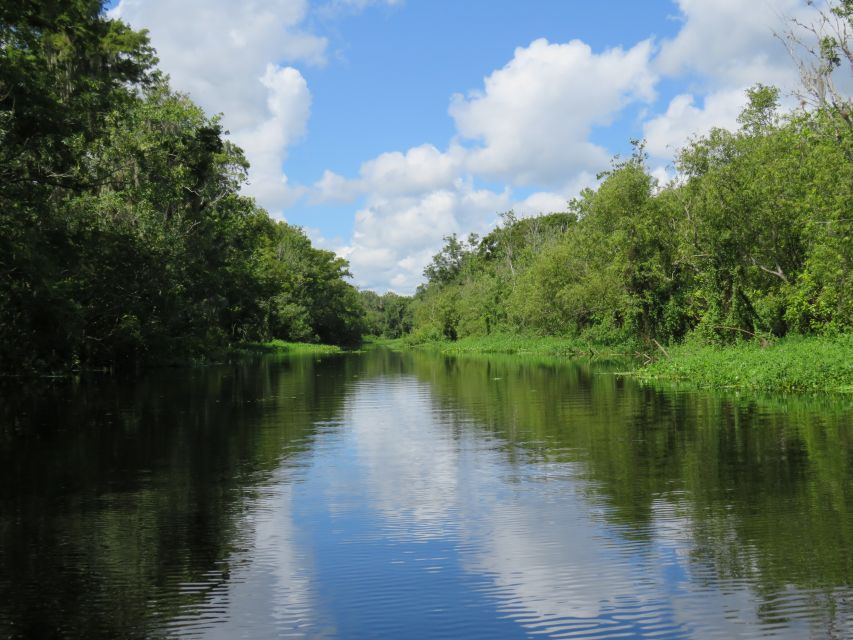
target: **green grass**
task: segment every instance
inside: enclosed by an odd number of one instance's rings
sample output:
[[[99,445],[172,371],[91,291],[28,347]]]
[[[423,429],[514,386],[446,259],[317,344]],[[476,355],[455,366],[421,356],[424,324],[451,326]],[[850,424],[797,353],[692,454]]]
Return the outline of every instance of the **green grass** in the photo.
[[[396,350],[407,348],[409,345],[405,338],[388,338],[380,336],[364,336],[362,340],[362,347],[368,347],[379,346],[389,348]]]
[[[853,393],[853,334],[834,337],[812,337],[790,336],[763,348],[756,340],[725,347],[707,345],[695,340],[666,348],[668,358],[656,347],[647,347],[645,351],[659,357],[657,361],[642,367],[636,359],[629,365],[627,374],[648,383],[671,382],[698,388],[736,389],[759,391]],[[463,338],[456,341],[426,341],[371,339],[369,343],[399,350],[417,348],[451,355],[474,354],[509,354],[541,356],[560,358],[589,358],[601,361],[623,361],[636,355],[637,348],[631,345],[604,346],[581,338],[537,337],[502,334]]]
[[[726,388],[794,392],[823,391],[851,393],[853,389],[853,334],[829,338],[790,336],[764,348],[755,341],[726,347],[716,347],[691,342],[667,348],[670,358],[664,357],[636,371],[637,378],[644,381],[677,381],[704,388]]]
[[[267,342],[259,343],[250,343],[240,346],[250,350],[308,354],[334,354],[341,353],[342,349],[338,346],[321,344],[292,342],[288,342],[276,339]]]
[[[465,354],[512,354],[572,358],[584,357],[598,359],[624,358],[634,352],[629,345],[609,346],[597,345],[581,338],[541,337],[506,334],[493,334],[488,336],[477,336],[467,337],[454,341],[431,341],[420,343],[409,343],[404,339],[393,341],[387,346],[407,346],[438,351],[444,354],[460,355]]]

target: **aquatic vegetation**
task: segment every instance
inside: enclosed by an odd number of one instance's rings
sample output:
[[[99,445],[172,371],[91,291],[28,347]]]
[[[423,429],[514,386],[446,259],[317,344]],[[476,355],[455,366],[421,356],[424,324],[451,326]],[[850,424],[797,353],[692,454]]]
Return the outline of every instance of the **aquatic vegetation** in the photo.
[[[307,354],[333,354],[342,352],[341,347],[334,345],[299,342],[290,342],[278,339],[260,343],[251,343],[246,347],[255,350]]]
[[[698,387],[736,388],[756,390],[853,392],[853,335],[844,335],[836,337],[812,337],[790,336],[764,347],[756,341],[743,342],[728,346],[705,345],[691,342],[667,348],[669,357],[665,356],[635,372],[638,378],[645,381],[667,380],[685,382]]]

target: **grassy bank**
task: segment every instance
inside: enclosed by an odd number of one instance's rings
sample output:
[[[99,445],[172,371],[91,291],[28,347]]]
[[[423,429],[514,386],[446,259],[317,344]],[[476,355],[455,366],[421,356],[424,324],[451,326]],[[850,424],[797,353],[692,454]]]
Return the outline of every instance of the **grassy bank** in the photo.
[[[735,388],[748,390],[853,392],[853,334],[827,338],[790,336],[764,348],[755,341],[726,347],[717,347],[688,342],[667,349],[669,355],[634,372],[638,379],[645,381],[677,381],[704,388]]]
[[[579,338],[572,338],[516,335],[508,334],[495,334],[487,336],[472,336],[453,341],[436,341],[414,342],[406,338],[390,341],[382,341],[378,343],[393,348],[416,348],[437,351],[444,354],[454,355],[471,354],[512,354],[570,358],[588,357],[598,359],[624,358],[633,354],[634,350],[631,345],[603,345]]]
[[[241,345],[240,349],[256,351],[303,354],[335,354],[343,352],[340,346],[311,343],[289,342],[281,340],[273,340],[268,342],[258,343],[249,343]]]
[[[672,381],[696,387],[724,389],[728,388],[761,391],[805,392],[816,391],[853,393],[853,335],[843,335],[834,338],[790,336],[765,347],[754,341],[723,347],[707,345],[697,341],[666,347],[666,354],[655,345],[644,350],[658,359],[644,366],[636,358],[628,368],[631,375],[644,382]],[[618,345],[602,345],[578,338],[534,337],[505,334],[465,338],[454,341],[414,342],[408,338],[393,340],[371,338],[370,343],[394,349],[418,348],[450,355],[477,354],[509,354],[542,356],[562,358],[590,358],[598,360],[623,360],[638,355],[636,346],[628,344]]]

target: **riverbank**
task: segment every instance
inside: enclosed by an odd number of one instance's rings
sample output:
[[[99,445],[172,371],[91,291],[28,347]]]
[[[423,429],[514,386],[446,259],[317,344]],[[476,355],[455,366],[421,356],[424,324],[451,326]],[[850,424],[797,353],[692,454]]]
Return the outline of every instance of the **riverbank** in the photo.
[[[22,369],[15,371],[0,371],[0,380],[39,379],[64,379],[83,374],[131,374],[150,369],[179,368],[205,366],[223,363],[232,356],[249,353],[276,353],[328,355],[344,352],[342,348],[334,345],[296,342],[287,342],[280,339],[259,343],[241,343],[227,347],[223,347],[198,355],[174,354],[168,358],[160,358],[146,362],[120,363],[116,365],[73,367],[58,370],[42,369]]]
[[[812,337],[790,336],[763,347],[755,341],[722,347],[691,341],[679,345],[647,348],[643,352],[634,345],[602,345],[575,338],[513,336],[511,334],[464,338],[456,341],[436,341],[415,343],[405,338],[394,340],[375,339],[372,343],[395,349],[419,348],[451,355],[476,354],[509,354],[604,360],[631,360],[627,373],[644,382],[678,382],[701,388],[728,388],[758,391],[853,393],[853,334],[831,337]],[[653,361],[643,363],[653,357]]]
[[[478,354],[493,354],[524,355],[569,358],[622,359],[634,357],[636,349],[627,344],[618,346],[597,344],[578,338],[527,336],[507,334],[493,334],[488,336],[475,336],[462,338],[455,341],[414,341],[407,337],[392,340],[377,338],[370,339],[370,343],[398,350],[413,348],[435,351],[449,355]]]
[[[344,351],[341,347],[334,345],[312,343],[294,342],[289,342],[278,339],[260,343],[249,343],[239,346],[237,350],[243,350],[273,352],[307,354],[336,354]]]
[[[725,347],[688,343],[667,348],[668,355],[638,369],[633,375],[644,381],[678,381],[704,388],[724,388],[792,392],[826,391],[830,392],[853,393],[853,335],[842,335],[835,338],[790,336],[765,347],[753,341]]]

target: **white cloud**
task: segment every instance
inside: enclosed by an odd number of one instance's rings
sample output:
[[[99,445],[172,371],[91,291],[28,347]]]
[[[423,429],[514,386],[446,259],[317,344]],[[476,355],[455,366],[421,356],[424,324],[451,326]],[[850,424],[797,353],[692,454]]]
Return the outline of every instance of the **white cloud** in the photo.
[[[445,154],[429,143],[410,149],[406,152],[386,152],[362,164],[359,179],[348,179],[328,170],[323,175],[313,186],[312,201],[316,203],[333,202],[350,202],[363,193],[377,194],[383,197],[391,197],[422,194],[452,186],[459,175],[462,161],[457,150]]]
[[[178,3],[167,0],[122,0],[112,13],[138,28],[147,28],[161,61],[160,66],[170,75],[173,88],[187,93],[209,113],[224,112],[223,123],[235,141],[243,147],[252,166],[247,193],[256,197],[262,205],[277,213],[291,204],[303,190],[289,186],[282,170],[289,146],[305,133],[310,110],[311,98],[307,84],[299,71],[282,63],[323,64],[325,57],[327,41],[302,29],[308,7],[306,0],[275,0],[236,2],[229,0],[186,0]]]
[[[307,4],[305,0],[281,0],[234,2],[230,0],[185,0],[181,2],[166,0],[122,0],[113,12],[136,28],[147,28],[164,70],[170,74],[174,87],[189,94],[209,112],[224,112],[228,126],[236,130],[254,126],[269,116],[267,105],[267,89],[261,81],[268,64],[301,63],[321,64],[325,59],[326,40],[301,30],[300,25],[306,16]]]
[[[745,87],[759,81],[780,86],[789,86],[796,78],[796,73],[783,45],[773,33],[785,31],[790,15],[805,16],[809,11],[801,0],[757,0],[750,2],[739,0],[676,0],[685,22],[676,37],[662,43],[660,54],[656,57],[656,66],[663,74],[676,75],[689,71],[699,73],[705,83],[712,87]]]
[[[644,135],[647,142],[647,151],[653,156],[661,158],[670,158],[675,156],[678,151],[691,137],[705,135],[712,127],[736,128],[738,115],[747,101],[743,89],[721,91],[708,95],[701,107],[696,105],[694,96],[690,94],[679,95],[672,99],[666,112],[646,122],[643,127]]]
[[[665,113],[653,117],[644,124],[644,134],[648,142],[647,151],[660,158],[671,158],[693,136],[705,134],[713,127],[736,128],[737,116],[747,101],[745,94],[747,88],[757,83],[777,86],[782,90],[784,103],[791,106],[784,98],[797,87],[799,81],[796,67],[777,35],[794,26],[790,21],[793,16],[805,24],[815,21],[816,9],[801,0],[761,0],[746,3],[739,0],[676,0],[683,18],[683,26],[675,37],[662,43],[659,55],[653,61],[658,73],[677,78],[689,75],[694,85],[692,92],[679,95],[671,100]]]
[[[365,193],[366,205],[356,213],[353,241],[338,252],[350,260],[358,285],[409,293],[422,281],[423,268],[441,247],[444,235],[487,232],[495,223],[498,213],[513,208],[521,216],[566,209],[567,200],[593,181],[595,172],[606,165],[611,153],[588,140],[593,126],[608,124],[627,103],[634,100],[650,100],[654,95],[655,75],[649,70],[650,42],[642,42],[629,50],[613,49],[597,54],[579,40],[560,45],[537,39],[528,47],[517,49],[510,63],[486,77],[483,90],[451,98],[450,113],[457,125],[459,139],[452,141],[445,152],[428,143],[402,152],[388,152],[362,164],[358,178],[348,179],[328,171],[313,187],[314,202],[347,201]],[[550,188],[514,202],[510,187],[487,189],[474,187],[474,176],[500,179],[509,184],[531,184]],[[473,146],[462,144],[462,140],[475,141]]]
[[[305,189],[288,186],[287,177],[281,172],[288,146],[304,134],[310,112],[311,98],[306,81],[298,71],[291,67],[279,68],[269,63],[260,81],[268,91],[267,104],[270,116],[254,127],[234,132],[232,137],[245,151],[251,163],[249,183],[244,192],[255,197],[263,205],[272,211],[279,212],[291,205]]]
[[[329,170],[325,170],[320,180],[314,183],[310,199],[311,204],[332,203],[349,203],[355,200],[363,190],[360,181],[348,179],[340,175]]]
[[[422,270],[443,244],[443,237],[452,233],[486,232],[500,212],[511,207],[509,190],[499,193],[484,189],[476,189],[471,180],[458,179],[448,187],[414,195],[390,195],[375,193],[369,194],[367,205],[356,213],[353,237],[349,246],[339,249],[339,254],[349,259],[357,285],[382,291],[390,288],[399,292],[411,293],[422,280]]]
[[[338,254],[349,260],[358,286],[382,291],[389,290],[410,294],[423,279],[423,270],[443,244],[444,237],[452,233],[465,236],[472,232],[482,234],[491,230],[498,220],[498,213],[512,209],[521,217],[566,210],[568,200],[595,182],[595,175],[583,170],[556,191],[537,191],[521,200],[513,200],[511,188],[506,187],[501,191],[475,187],[473,176],[464,173],[464,151],[455,145],[445,154],[428,144],[400,153],[386,153],[361,165],[360,178],[350,180],[328,171],[314,186],[316,198],[332,202],[336,194],[351,198],[365,193],[367,202],[355,215],[354,231],[351,243],[337,249]]]
[[[541,214],[566,211],[568,198],[560,194],[551,192],[537,192],[532,194],[523,200],[514,204],[513,207],[514,212],[520,217],[535,216]]]
[[[652,49],[650,41],[643,41],[627,51],[617,47],[596,55],[587,44],[577,40],[564,44],[552,44],[542,38],[523,48],[517,48],[510,63],[486,77],[484,90],[472,92],[466,97],[456,94],[451,101],[450,113],[462,138],[477,141],[481,145],[468,150],[467,166],[474,173],[505,180],[513,184],[536,184],[550,186],[561,183],[581,171],[593,171],[606,165],[610,155],[607,150],[589,141],[592,126],[609,124],[622,108],[634,100],[653,100],[656,78],[648,64]]]
[[[401,195],[425,193],[451,185],[458,174],[460,165],[459,158],[452,153],[442,153],[434,146],[425,144],[408,150],[405,154],[397,152],[385,153],[376,158],[365,163],[360,170],[366,189],[380,192],[384,195]]]

